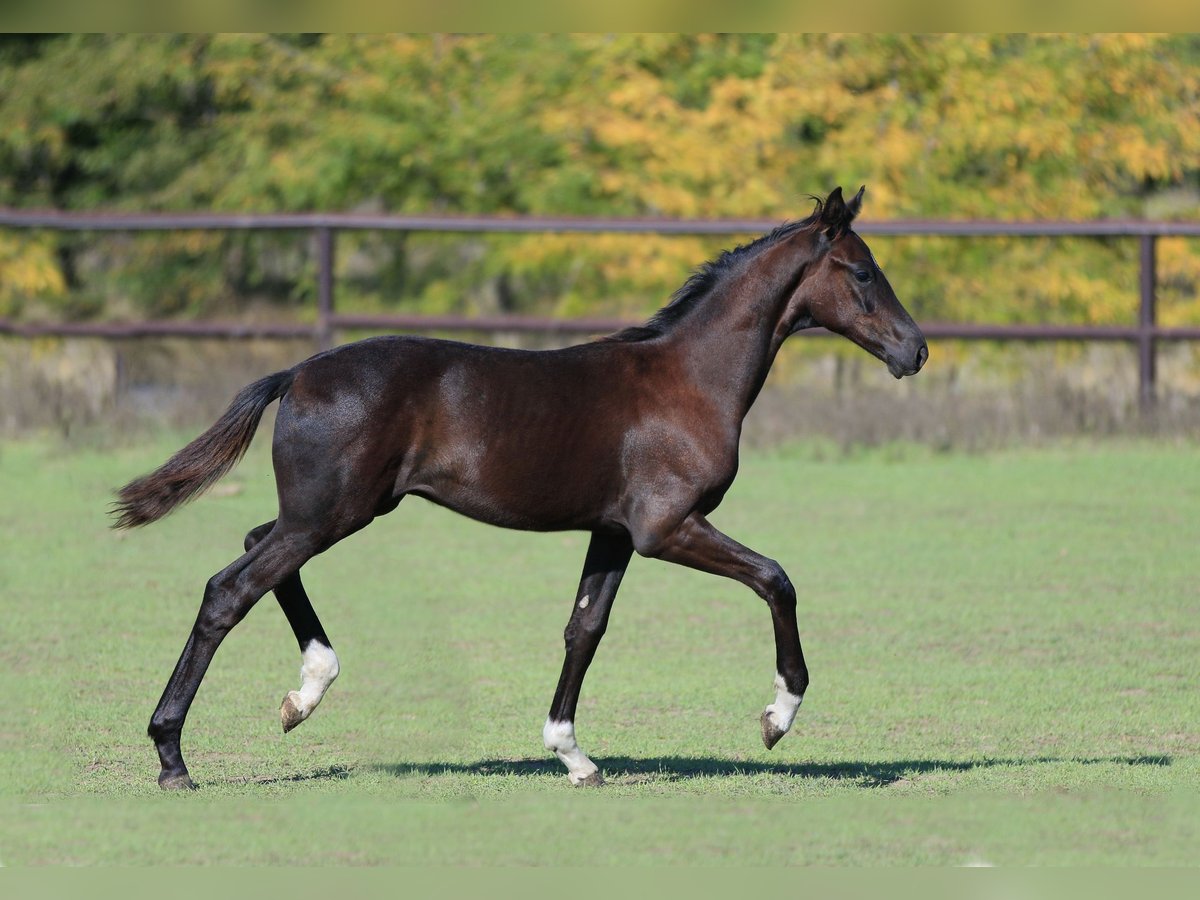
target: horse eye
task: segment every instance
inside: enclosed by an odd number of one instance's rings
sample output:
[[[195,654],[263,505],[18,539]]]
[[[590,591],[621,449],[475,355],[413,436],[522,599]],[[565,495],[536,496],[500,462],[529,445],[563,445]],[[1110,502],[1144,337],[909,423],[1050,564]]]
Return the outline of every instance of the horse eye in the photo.
[[[854,275],[855,279],[861,283],[867,283],[873,280],[873,273],[868,269],[855,270]]]

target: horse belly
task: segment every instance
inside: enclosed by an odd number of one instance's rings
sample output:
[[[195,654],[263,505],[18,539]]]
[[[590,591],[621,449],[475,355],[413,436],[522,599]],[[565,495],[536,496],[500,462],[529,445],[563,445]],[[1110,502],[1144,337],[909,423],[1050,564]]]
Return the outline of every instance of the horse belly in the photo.
[[[543,531],[595,528],[611,518],[616,470],[611,460],[582,443],[562,436],[534,442],[512,434],[490,440],[478,435],[456,442],[457,450],[444,455],[420,486],[410,491],[479,521],[510,528]]]
[[[604,438],[625,417],[624,402],[611,388],[598,393],[596,373],[576,360],[532,354],[516,354],[475,348],[457,355],[416,391],[411,381],[396,391],[408,397],[396,411],[396,433],[407,448],[397,490],[422,496],[477,520],[508,527],[532,530],[558,530],[595,527],[609,517],[620,477],[620,441]]]

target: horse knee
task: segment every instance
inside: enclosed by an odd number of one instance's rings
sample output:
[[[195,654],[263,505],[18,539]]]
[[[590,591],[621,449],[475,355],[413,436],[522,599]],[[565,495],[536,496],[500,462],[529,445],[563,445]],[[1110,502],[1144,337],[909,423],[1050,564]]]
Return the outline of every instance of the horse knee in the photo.
[[[757,592],[773,607],[785,609],[795,609],[797,601],[795,589],[783,568],[775,560],[765,560],[764,569],[756,586]]]

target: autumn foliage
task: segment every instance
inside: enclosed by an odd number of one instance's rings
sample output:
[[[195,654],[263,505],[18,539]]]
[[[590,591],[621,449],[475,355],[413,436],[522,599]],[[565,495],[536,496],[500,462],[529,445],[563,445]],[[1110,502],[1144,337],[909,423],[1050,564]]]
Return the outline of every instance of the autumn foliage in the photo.
[[[440,36],[180,35],[8,37],[0,41],[0,204],[14,207],[138,210],[457,212],[793,219],[811,211],[808,196],[838,185],[868,187],[864,219],[909,218],[1003,219],[1196,218],[1200,213],[1200,37],[1119,35],[724,35]],[[344,308],[639,315],[658,307],[698,262],[745,236],[722,240],[577,235],[457,238],[362,234],[339,239],[339,305]],[[311,246],[302,238],[266,234],[183,234],[151,237],[55,235],[0,231],[0,315],[43,317],[212,314],[258,308],[304,316],[313,287]],[[1130,322],[1136,307],[1136,244],[1126,240],[876,239],[871,242],[901,296],[918,317],[956,321]],[[1159,248],[1163,324],[1200,323],[1200,246],[1184,240],[1162,240]]]

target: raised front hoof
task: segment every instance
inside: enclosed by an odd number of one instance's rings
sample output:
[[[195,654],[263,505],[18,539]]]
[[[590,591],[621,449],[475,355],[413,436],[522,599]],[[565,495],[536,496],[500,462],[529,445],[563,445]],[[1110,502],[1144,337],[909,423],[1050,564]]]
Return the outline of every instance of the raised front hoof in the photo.
[[[600,772],[596,771],[585,776],[579,777],[573,776],[569,776],[572,785],[576,787],[598,787],[603,786],[605,782]]]
[[[162,771],[158,778],[158,783],[161,789],[171,791],[196,790],[196,786],[186,771],[181,774],[170,774]]]
[[[284,733],[289,732],[298,725],[305,720],[306,716],[301,711],[299,707],[293,699],[293,696],[298,696],[297,692],[292,691],[283,700],[280,710],[282,728]]]
[[[760,719],[762,739],[766,749],[771,750],[776,745],[786,732],[778,727],[772,719],[768,712],[764,712]]]

